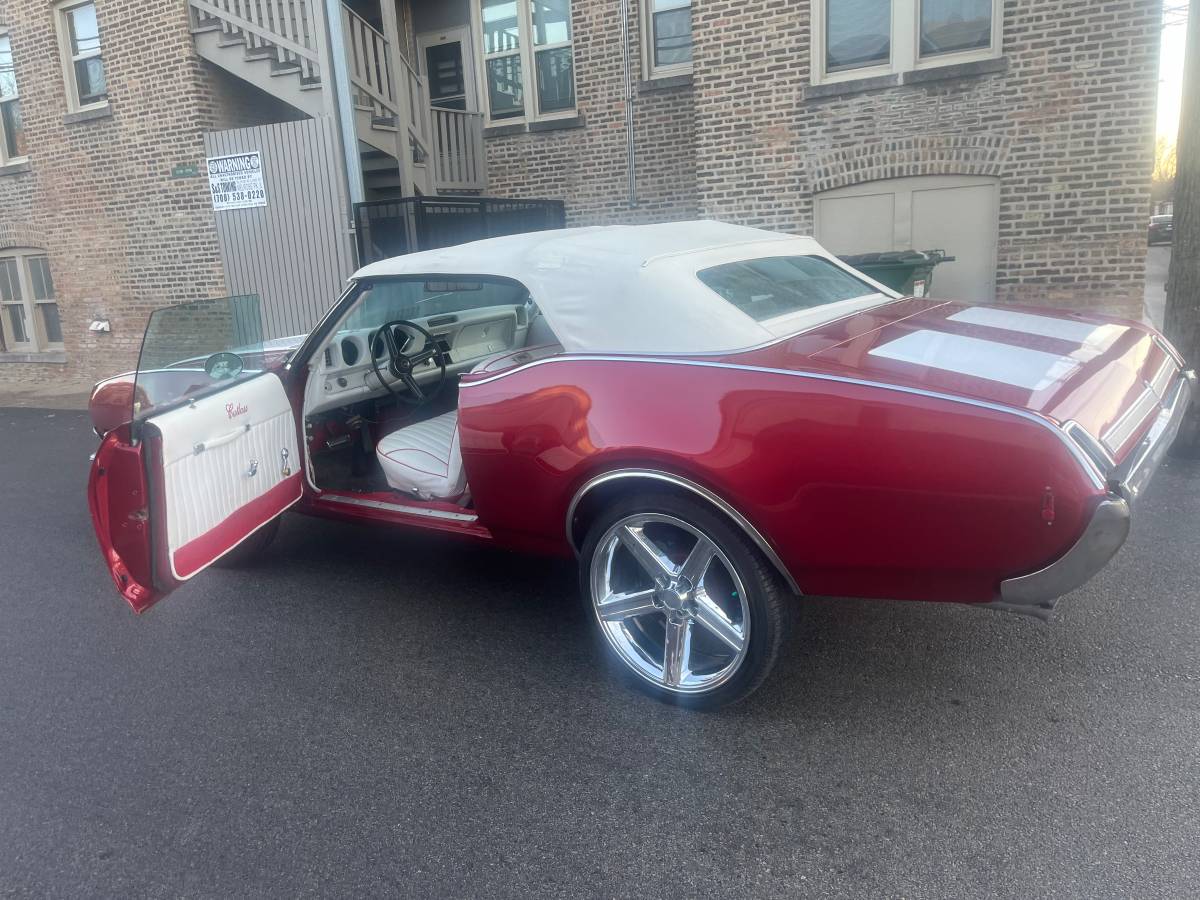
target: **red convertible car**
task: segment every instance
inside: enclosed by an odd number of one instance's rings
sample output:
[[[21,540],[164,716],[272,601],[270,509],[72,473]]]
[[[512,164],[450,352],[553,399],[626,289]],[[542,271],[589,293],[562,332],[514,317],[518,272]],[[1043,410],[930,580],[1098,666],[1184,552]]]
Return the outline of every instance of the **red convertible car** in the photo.
[[[579,557],[581,591],[602,644],[634,683],[671,702],[710,708],[744,697],[763,681],[781,651],[798,595],[807,594],[966,603],[1046,617],[1060,596],[1082,585],[1118,551],[1130,529],[1131,509],[1181,426],[1196,378],[1163,337],[1142,325],[1079,312],[980,306],[902,297],[837,260],[811,239],[710,222],[568,230],[498,238],[367,265],[309,336],[270,343],[250,340],[257,321],[237,298],[177,306],[153,314],[137,372],[98,384],[91,410],[101,440],[89,486],[91,510],[106,563],[122,596],[140,612],[215,562],[245,562],[272,540],[284,511],[430,530],[526,551]]]

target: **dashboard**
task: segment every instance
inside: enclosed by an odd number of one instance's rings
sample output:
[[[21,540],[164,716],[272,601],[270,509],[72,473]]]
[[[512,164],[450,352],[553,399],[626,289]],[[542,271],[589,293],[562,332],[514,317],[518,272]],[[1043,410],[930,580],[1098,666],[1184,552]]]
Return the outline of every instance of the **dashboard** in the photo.
[[[387,369],[389,356],[383,341],[378,338],[370,348],[367,342],[377,327],[337,331],[313,360],[316,364],[305,412],[309,415],[387,393],[380,381],[381,376],[397,392],[406,390]],[[432,334],[448,357],[447,377],[468,371],[487,357],[523,346],[529,329],[530,307],[523,304],[483,308],[411,319]],[[414,369],[414,376],[420,384],[437,378],[438,365],[430,361]],[[404,347],[405,352],[418,353],[423,349],[425,338],[412,331]],[[319,389],[311,390],[314,381]]]

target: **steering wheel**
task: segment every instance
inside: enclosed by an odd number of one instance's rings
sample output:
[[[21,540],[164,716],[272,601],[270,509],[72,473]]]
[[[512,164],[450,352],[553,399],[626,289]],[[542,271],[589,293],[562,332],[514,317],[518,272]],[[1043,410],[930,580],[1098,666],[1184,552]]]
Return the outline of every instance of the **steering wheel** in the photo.
[[[438,344],[436,338],[422,326],[408,320],[391,320],[368,336],[368,351],[374,371],[379,380],[392,396],[410,405],[420,406],[436,396],[445,380],[447,355]],[[380,372],[376,343],[381,337],[389,355],[388,371],[407,388],[407,393],[398,393]],[[423,350],[406,356],[397,337],[397,329],[411,330],[425,337]],[[414,368],[432,360],[437,362],[439,376],[432,385],[424,388],[418,383],[414,374]]]

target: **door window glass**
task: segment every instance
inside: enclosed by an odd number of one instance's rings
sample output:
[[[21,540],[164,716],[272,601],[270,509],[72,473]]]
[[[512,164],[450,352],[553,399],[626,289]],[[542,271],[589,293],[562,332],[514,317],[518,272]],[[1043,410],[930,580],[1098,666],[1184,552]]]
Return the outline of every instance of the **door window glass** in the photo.
[[[456,41],[428,47],[426,51],[426,62],[430,99],[432,106],[449,109],[466,110],[466,92],[461,43]]]
[[[218,390],[255,375],[282,361],[287,351],[263,341],[259,296],[247,295],[197,301],[159,309],[151,314],[144,336],[136,376],[134,416],[142,416],[187,398]]]

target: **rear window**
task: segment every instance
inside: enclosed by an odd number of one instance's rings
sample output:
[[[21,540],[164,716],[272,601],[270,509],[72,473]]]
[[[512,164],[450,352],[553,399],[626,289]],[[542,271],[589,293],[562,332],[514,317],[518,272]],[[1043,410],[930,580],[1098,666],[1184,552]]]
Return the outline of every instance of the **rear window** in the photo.
[[[1173,221],[1173,215],[1160,215],[1158,216],[1154,216],[1150,219],[1152,224],[1165,224]]]
[[[735,262],[702,270],[696,274],[701,282],[756,321],[762,321],[847,300],[878,295],[878,290],[825,259],[814,255],[762,258]]]

